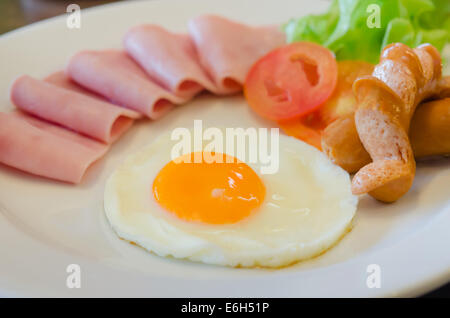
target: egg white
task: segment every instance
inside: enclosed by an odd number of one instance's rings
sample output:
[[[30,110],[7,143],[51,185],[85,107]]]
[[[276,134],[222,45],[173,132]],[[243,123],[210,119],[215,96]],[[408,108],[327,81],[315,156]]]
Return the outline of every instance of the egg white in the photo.
[[[280,163],[278,173],[261,175],[258,163],[247,163],[261,178],[266,188],[266,198],[258,209],[248,217],[234,224],[214,225],[197,222],[187,222],[164,210],[156,201],[152,192],[153,181],[161,169],[171,161],[171,149],[174,143],[168,135],[164,135],[143,150],[131,156],[111,175],[106,185],[104,199],[105,213],[112,227],[119,237],[134,243],[160,256],[171,256],[211,264],[248,267],[280,267],[319,255],[335,244],[349,229],[356,210],[358,200],[350,191],[350,178],[347,172],[332,163],[322,152],[292,137],[280,136]]]

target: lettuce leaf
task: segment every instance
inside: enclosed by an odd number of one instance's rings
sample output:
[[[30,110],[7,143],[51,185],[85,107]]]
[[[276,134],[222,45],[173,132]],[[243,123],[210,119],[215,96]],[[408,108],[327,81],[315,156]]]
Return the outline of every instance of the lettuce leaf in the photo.
[[[319,15],[310,15],[297,19],[290,20],[284,27],[288,42],[303,41],[310,41],[318,43],[333,50],[338,60],[362,60],[373,63],[378,63],[380,51],[388,44],[395,42],[401,42],[413,47],[423,43],[430,43],[441,50],[450,39],[450,0],[334,0],[326,13]],[[378,19],[375,11],[379,12]]]

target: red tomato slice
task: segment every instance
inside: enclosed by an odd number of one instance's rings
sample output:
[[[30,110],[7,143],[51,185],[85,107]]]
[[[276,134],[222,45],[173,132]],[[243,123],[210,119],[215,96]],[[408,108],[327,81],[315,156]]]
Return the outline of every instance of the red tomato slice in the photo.
[[[244,86],[244,93],[249,104],[254,111],[266,118],[273,120],[285,120],[300,117],[312,112],[324,102],[332,93],[335,87],[337,79],[337,64],[333,53],[326,48],[312,42],[297,42],[279,48],[269,53],[256,62],[249,71]]]
[[[338,61],[338,79],[336,87],[333,93],[328,100],[324,103],[315,111],[301,118],[285,121],[279,121],[279,125],[286,134],[295,137],[312,145],[321,150],[321,139],[323,130],[336,119],[345,116],[354,112],[356,105],[356,101],[353,93],[352,86],[355,79],[361,76],[369,75],[373,72],[374,65],[360,61]]]

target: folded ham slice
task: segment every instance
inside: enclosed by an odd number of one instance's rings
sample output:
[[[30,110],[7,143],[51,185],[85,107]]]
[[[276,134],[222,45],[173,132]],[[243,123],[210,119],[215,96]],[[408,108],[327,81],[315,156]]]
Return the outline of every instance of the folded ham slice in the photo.
[[[124,45],[129,55],[146,71],[149,76],[176,95],[184,97],[190,98],[205,88],[210,91],[217,92],[215,85],[200,65],[197,55],[195,47],[189,35],[172,33],[161,27],[156,25],[139,25],[129,30],[124,38]]]
[[[179,104],[184,102],[188,99],[176,96],[153,81],[149,77],[125,52],[116,50],[107,50],[103,51],[83,51],[78,53],[72,57],[67,66],[66,72],[72,79],[80,85],[105,97],[113,103],[119,105],[132,109],[153,119],[159,118],[171,108],[173,104]]]
[[[37,175],[49,178],[72,183],[79,183],[90,165],[106,153],[108,145],[83,136],[63,128],[38,119],[20,112],[11,113],[0,113],[0,163]]]
[[[26,75],[18,78],[13,84],[11,88],[11,100],[19,109],[49,121],[55,123],[104,142],[109,143],[114,141],[128,129],[132,124],[134,119],[140,117],[139,113],[97,99],[68,88],[63,88],[44,81],[35,79]]]
[[[213,79],[221,94],[237,92],[241,90],[247,74],[249,70],[256,60],[275,48],[285,44],[285,34],[279,30],[277,26],[253,27],[234,22],[222,17],[211,15],[203,15],[189,21],[188,26],[190,35],[195,44],[201,65]]]
[[[59,87],[63,88],[89,96],[104,101],[108,100],[104,97],[79,85],[75,82],[69,77],[68,77],[64,71],[58,71],[51,74],[44,78],[44,81],[50,83]]]

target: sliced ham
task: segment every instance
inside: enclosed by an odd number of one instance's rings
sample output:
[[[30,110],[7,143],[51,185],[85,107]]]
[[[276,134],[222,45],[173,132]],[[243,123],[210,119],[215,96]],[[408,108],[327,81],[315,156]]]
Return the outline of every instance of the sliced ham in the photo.
[[[26,75],[18,78],[13,84],[11,88],[11,100],[19,109],[51,122],[55,123],[104,142],[109,143],[114,141],[132,125],[134,119],[140,117],[139,113],[97,99],[71,89],[60,87],[44,81],[35,79]]]
[[[212,92],[218,92],[215,85],[201,66],[199,62],[195,47],[189,35],[172,33],[161,27],[156,25],[139,25],[129,30],[124,37],[124,45],[129,55],[146,71],[149,76],[176,95],[189,98],[193,96],[205,88]]]
[[[72,183],[79,183],[89,166],[105,154],[111,143],[127,130],[135,119],[143,115],[153,119],[159,118],[176,104],[182,104],[204,89],[216,94],[231,94],[240,91],[250,68],[257,59],[285,42],[285,35],[275,27],[251,27],[216,16],[208,15],[198,17],[188,22],[189,34],[176,34],[154,25],[143,25],[131,29],[124,38],[124,45],[128,53],[118,50],[82,51],[71,58],[65,71],[52,74],[43,80],[38,80],[28,76],[19,77],[11,87],[11,100],[21,110],[10,113],[0,113],[0,163],[40,176]]]
[[[79,134],[19,112],[0,113],[0,163],[37,175],[49,178],[72,183],[79,183],[90,165],[106,153],[108,145],[83,136]]]
[[[200,60],[201,65],[213,79],[216,85],[222,93],[232,93],[240,91],[250,68],[256,60],[275,48],[279,47],[285,43],[285,35],[276,26],[254,27],[234,22],[222,17],[211,15],[203,15],[189,21],[188,26],[191,37],[195,44]]]
[[[104,97],[79,85],[75,82],[63,71],[58,71],[53,73],[52,73],[43,79],[47,82],[57,86],[63,88],[89,96],[104,101],[108,100]]]
[[[153,119],[159,118],[171,108],[173,104],[181,104],[188,99],[176,96],[153,81],[149,77],[125,52],[116,50],[106,50],[104,51],[83,51],[78,53],[72,57],[67,66],[66,72],[72,79],[80,85],[105,97],[113,103],[132,109]]]

